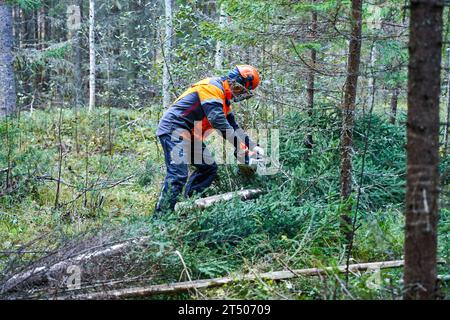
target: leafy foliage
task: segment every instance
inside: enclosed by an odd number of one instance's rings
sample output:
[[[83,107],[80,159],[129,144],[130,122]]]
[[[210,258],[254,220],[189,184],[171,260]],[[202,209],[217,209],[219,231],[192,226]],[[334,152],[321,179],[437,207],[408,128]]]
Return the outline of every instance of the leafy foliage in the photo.
[[[11,5],[18,5],[22,8],[28,10],[38,9],[38,8],[42,6],[42,1],[40,0],[6,0],[7,3]]]

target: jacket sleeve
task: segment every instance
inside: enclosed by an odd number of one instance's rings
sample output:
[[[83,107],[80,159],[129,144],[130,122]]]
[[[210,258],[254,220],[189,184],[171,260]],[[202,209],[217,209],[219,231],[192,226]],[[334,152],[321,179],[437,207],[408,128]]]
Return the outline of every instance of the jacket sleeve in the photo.
[[[235,149],[235,155],[240,162],[248,163],[249,156],[247,151],[251,150],[250,145],[254,145],[249,138],[237,124],[231,112],[230,116],[226,117],[223,111],[223,107],[224,95],[222,90],[212,85],[209,85],[204,87],[198,92],[201,105],[204,111],[206,116],[212,127],[220,132],[224,138],[234,145]]]
[[[235,131],[235,133],[240,139],[240,140],[245,142],[245,146],[250,150],[254,150],[253,149],[257,144],[253,142],[251,138],[249,136],[244,130],[240,128],[236,121],[236,119],[233,112],[230,112],[227,117],[227,119],[228,123],[232,126]]]
[[[234,129],[227,120],[224,113],[222,109],[222,105],[216,104],[210,104],[208,103],[204,108],[206,116],[207,116],[208,120],[213,128],[225,133],[226,130],[230,130],[234,131]]]

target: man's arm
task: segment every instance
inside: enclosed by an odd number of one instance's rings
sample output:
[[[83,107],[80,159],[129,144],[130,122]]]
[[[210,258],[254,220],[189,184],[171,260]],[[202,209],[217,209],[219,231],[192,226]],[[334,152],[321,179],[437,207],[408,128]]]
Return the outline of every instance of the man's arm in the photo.
[[[227,117],[227,120],[231,126],[232,126],[236,133],[239,137],[241,141],[245,141],[246,146],[249,150],[253,150],[257,145],[249,136],[244,130],[240,128],[236,121],[236,119],[233,112],[230,112]]]
[[[235,155],[240,162],[248,163],[250,150],[257,146],[244,131],[237,124],[233,114],[231,113],[226,117],[223,111],[223,103],[224,95],[222,90],[212,85],[208,85],[199,90],[199,96],[201,105],[209,122],[214,129],[219,130],[224,138],[234,145],[235,149]]]
[[[241,134],[242,129],[235,130],[228,120],[223,111],[221,104],[215,104],[209,103],[203,106],[206,115],[212,127],[217,130],[222,134],[223,138],[230,142],[235,148],[235,155],[238,159],[238,161],[244,163],[248,164],[249,160],[249,155],[248,142],[246,143],[245,135]]]

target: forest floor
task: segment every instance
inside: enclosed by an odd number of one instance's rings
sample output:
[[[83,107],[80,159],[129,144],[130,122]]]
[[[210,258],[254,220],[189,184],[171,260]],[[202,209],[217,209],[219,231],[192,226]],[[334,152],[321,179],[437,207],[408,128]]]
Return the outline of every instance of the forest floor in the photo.
[[[208,191],[209,195],[256,187],[266,191],[259,199],[243,202],[237,200],[218,204],[205,210],[192,210],[166,216],[159,221],[153,221],[152,215],[165,171],[161,149],[155,137],[156,115],[144,110],[126,110],[101,108],[92,113],[64,109],[23,112],[19,118],[1,124],[2,149],[0,153],[0,169],[11,167],[13,171],[0,173],[3,193],[0,200],[0,283],[22,268],[64,248],[72,250],[90,241],[94,244],[141,236],[151,236],[146,246],[132,252],[107,272],[100,270],[81,280],[83,285],[91,285],[93,281],[150,277],[149,283],[162,283],[227,276],[227,275],[313,267],[345,265],[345,252],[339,229],[341,209],[346,206],[339,200],[339,152],[340,120],[337,114],[323,111],[312,120],[295,113],[285,115],[280,130],[280,161],[283,171],[271,176],[248,177],[240,172],[237,165],[220,166],[218,179]],[[354,190],[360,190],[360,200],[357,207],[356,194],[350,200],[358,219],[352,263],[394,260],[401,259],[403,254],[404,220],[403,214],[405,166],[405,134],[403,125],[390,125],[386,116],[379,114],[358,116],[355,127]],[[279,282],[264,280],[253,282],[238,282],[218,288],[178,294],[177,298],[306,299],[396,299],[402,296],[402,269],[354,273],[345,285],[342,275],[332,273],[325,277],[305,277]],[[439,226],[439,258],[447,263],[440,266],[439,274],[449,274],[449,192],[443,187]],[[307,132],[312,132],[315,144],[312,150],[305,148],[303,142]],[[442,162],[443,184],[448,186],[448,162]],[[448,287],[443,283],[443,295],[448,297]],[[152,298],[167,299],[174,296],[161,295]],[[366,139],[369,120],[372,127]],[[364,154],[366,141],[369,146]]]

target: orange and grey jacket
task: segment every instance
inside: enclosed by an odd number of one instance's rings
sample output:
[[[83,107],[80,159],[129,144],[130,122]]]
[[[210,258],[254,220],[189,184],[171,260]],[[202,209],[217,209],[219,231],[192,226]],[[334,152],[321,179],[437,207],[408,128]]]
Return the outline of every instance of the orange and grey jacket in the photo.
[[[159,123],[156,134],[158,136],[169,134],[178,129],[184,129],[189,131],[194,138],[203,140],[208,129],[218,129],[223,135],[228,130],[234,132],[241,150],[252,150],[256,145],[239,127],[231,110],[231,100],[232,96],[228,81],[224,78],[207,78],[193,85],[181,95],[165,113]]]

